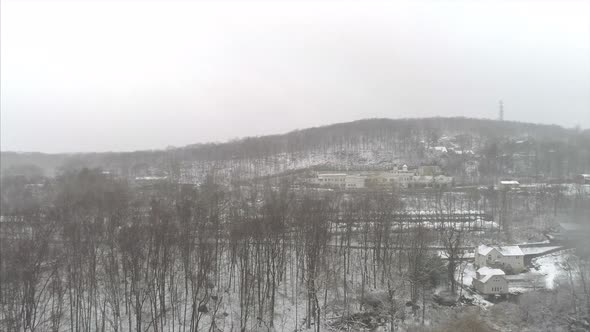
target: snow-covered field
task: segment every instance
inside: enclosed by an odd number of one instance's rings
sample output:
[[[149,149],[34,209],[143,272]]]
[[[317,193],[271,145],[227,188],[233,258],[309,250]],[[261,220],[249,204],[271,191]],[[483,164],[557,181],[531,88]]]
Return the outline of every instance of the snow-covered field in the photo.
[[[561,246],[548,246],[546,247],[521,247],[522,252],[526,255],[540,254],[561,248]]]

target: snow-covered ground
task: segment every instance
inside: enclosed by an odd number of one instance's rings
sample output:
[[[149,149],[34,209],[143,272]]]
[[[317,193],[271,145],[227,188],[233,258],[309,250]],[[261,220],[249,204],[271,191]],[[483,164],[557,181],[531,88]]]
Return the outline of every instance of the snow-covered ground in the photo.
[[[552,251],[561,248],[561,246],[549,246],[545,247],[521,247],[522,252],[526,255],[539,254],[543,254],[541,253]]]
[[[545,288],[549,289],[553,289],[558,281],[559,283],[562,278],[566,277],[567,272],[564,268],[564,263],[565,265],[567,259],[572,255],[571,251],[561,251],[548,255],[540,257],[533,259],[532,263],[534,268],[536,272],[544,276],[545,284]]]

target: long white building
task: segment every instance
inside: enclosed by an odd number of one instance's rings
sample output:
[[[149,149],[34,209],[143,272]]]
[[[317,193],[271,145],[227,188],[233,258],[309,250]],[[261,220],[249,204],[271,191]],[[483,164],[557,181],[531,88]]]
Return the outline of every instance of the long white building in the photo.
[[[346,180],[347,174],[345,173],[318,173],[318,176],[316,180],[318,184],[324,186],[342,188],[346,188]]]
[[[370,171],[352,174],[342,172],[338,173],[318,173],[314,182],[322,186],[344,189],[356,189],[368,187],[388,187],[395,186],[403,188],[429,188],[452,187],[453,183],[453,178],[442,174],[440,167],[432,165],[421,166],[416,169],[409,169],[407,165],[403,165],[401,168],[395,167],[391,170],[387,171]]]

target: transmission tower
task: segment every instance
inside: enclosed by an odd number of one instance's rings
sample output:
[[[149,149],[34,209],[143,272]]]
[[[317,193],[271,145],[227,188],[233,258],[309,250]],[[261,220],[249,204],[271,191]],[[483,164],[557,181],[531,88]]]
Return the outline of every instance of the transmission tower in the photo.
[[[501,99],[499,102],[499,120],[502,121],[504,120],[504,107],[503,102]]]

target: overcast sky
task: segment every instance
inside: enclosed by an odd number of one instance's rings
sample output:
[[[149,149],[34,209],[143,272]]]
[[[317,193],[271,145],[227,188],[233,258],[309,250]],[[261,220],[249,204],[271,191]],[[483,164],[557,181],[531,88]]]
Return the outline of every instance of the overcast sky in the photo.
[[[210,1],[1,1],[1,150],[57,152],[90,151],[119,151],[151,149],[290,131],[294,129],[373,117],[459,116],[497,118],[499,99],[505,100],[505,119],[590,128],[590,1],[412,1],[404,2],[334,1]]]

